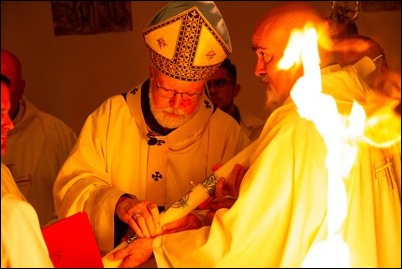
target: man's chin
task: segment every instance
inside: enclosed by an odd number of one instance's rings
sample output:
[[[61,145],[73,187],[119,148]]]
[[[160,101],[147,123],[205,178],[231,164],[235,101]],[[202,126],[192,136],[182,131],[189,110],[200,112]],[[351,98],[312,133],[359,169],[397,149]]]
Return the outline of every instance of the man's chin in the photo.
[[[268,115],[269,115],[283,104],[283,103],[280,102],[276,100],[274,101],[275,100],[270,100],[268,99],[265,104],[266,109],[268,113]]]

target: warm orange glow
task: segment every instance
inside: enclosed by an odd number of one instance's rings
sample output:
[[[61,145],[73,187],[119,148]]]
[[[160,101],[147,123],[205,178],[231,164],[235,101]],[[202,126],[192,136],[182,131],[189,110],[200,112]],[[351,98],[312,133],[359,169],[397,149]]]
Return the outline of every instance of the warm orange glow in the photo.
[[[291,95],[298,108],[300,116],[313,121],[324,140],[328,150],[326,161],[328,172],[328,188],[327,192],[328,206],[327,216],[328,228],[328,236],[326,240],[312,246],[303,263],[302,267],[350,267],[349,248],[342,238],[341,228],[347,214],[347,195],[343,181],[343,177],[347,176],[355,160],[357,149],[355,141],[364,133],[365,112],[362,107],[355,102],[349,117],[339,115],[334,97],[321,93],[321,77],[320,62],[317,45],[317,32],[307,24],[304,31],[294,31],[291,36],[284,57],[280,62],[280,67],[288,68],[301,59],[305,74],[295,84],[292,90]]]
[[[364,135],[362,139],[368,144],[374,147],[381,148],[386,148],[391,146],[401,141],[401,120],[400,116],[394,110],[396,106],[399,102],[399,100],[392,100],[387,103],[388,104],[376,110],[373,114],[369,116],[366,122]]]

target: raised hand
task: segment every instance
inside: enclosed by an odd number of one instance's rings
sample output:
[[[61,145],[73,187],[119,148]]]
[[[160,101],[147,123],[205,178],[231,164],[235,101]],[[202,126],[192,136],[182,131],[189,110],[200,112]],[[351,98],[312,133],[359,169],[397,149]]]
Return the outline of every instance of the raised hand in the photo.
[[[235,202],[239,194],[240,185],[243,178],[247,170],[243,165],[236,164],[232,170],[230,175],[227,180],[223,177],[219,178],[215,188],[215,195],[199,206],[199,209],[210,210],[206,215],[207,221],[205,222],[209,223],[211,222],[214,214],[218,209],[223,208],[230,208]],[[214,172],[218,167],[218,164],[213,168]]]

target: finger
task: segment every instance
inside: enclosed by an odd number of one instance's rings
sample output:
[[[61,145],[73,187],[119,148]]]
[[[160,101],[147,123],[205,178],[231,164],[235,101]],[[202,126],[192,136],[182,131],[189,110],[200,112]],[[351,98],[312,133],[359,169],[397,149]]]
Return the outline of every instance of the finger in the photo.
[[[228,185],[230,191],[230,195],[232,195],[236,194],[236,188],[239,177],[241,182],[241,171],[243,170],[243,166],[239,164],[236,164],[233,170],[232,169],[231,179]]]
[[[150,213],[151,218],[151,222],[153,222],[148,225],[152,237],[156,236],[158,231],[160,228],[160,216],[157,204],[151,203],[147,205],[147,208]]]
[[[226,197],[226,198],[218,200],[215,201],[211,203],[210,208],[212,211],[216,211],[219,209],[224,208],[228,208],[228,209],[232,207],[236,200],[236,198],[230,197]]]
[[[246,169],[243,165],[236,180],[235,195],[236,196],[240,195],[239,194],[239,191],[241,183],[244,177],[244,176],[248,169]]]
[[[150,234],[149,227],[152,226],[151,228],[152,230],[153,224],[152,218],[151,215],[146,211],[144,211],[140,214],[138,214],[133,217],[137,224],[141,230],[144,236],[143,237],[149,238],[150,236]]]
[[[233,194],[234,190],[235,190],[236,182],[236,178],[238,174],[239,170],[239,168],[237,164],[233,167],[233,168],[227,181],[226,188],[228,192],[227,194]]]
[[[122,259],[128,255],[129,253],[129,249],[130,247],[131,246],[122,244],[122,245],[117,248],[117,250],[111,253],[107,256],[108,259],[113,260],[117,260]]]
[[[195,226],[192,225],[194,220],[197,219],[192,213],[189,214],[183,217],[176,221],[173,221],[162,226],[163,232],[166,233],[176,232],[189,229],[190,228]]]
[[[178,228],[182,226],[183,219],[182,221],[182,219],[178,219],[180,220],[170,222],[165,224],[162,226],[162,230],[166,233],[170,233],[169,232],[177,230]]]
[[[141,264],[135,256],[130,253],[124,257],[123,258],[121,264],[120,263],[119,268],[134,268]]]
[[[220,177],[222,178],[219,178],[215,188],[215,195],[216,199],[220,199],[220,198],[224,197],[225,193],[224,195],[224,189],[226,181],[224,177]]]
[[[143,231],[142,231],[138,221],[139,221],[139,217],[142,215],[138,212],[135,212],[131,217],[128,223],[133,231],[137,234],[137,236],[141,238],[145,236],[144,235]]]
[[[149,259],[152,255],[152,240],[150,239],[138,239],[133,241],[130,245],[128,249],[129,250],[127,255],[123,260],[119,267],[126,268],[132,268],[136,267],[140,265]]]
[[[220,168],[223,164],[222,163],[218,163],[214,165],[213,164],[212,171],[214,172]]]
[[[202,220],[198,217],[191,213],[177,221],[167,224],[162,227],[164,233],[170,233],[177,232],[185,230],[194,229],[200,228],[203,224],[202,225]]]
[[[135,258],[131,258],[131,256],[128,257],[123,259],[122,263],[120,264],[119,268],[134,268],[140,265],[142,263],[140,262]]]
[[[230,176],[227,186],[228,193],[226,194],[233,196],[238,196],[238,193],[239,187],[245,172],[244,167],[243,165],[237,164],[236,164],[233,169]]]

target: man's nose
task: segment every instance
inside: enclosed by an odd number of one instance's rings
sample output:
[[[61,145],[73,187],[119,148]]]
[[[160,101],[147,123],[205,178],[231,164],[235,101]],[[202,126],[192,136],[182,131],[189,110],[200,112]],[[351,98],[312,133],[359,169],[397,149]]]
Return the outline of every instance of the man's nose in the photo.
[[[215,92],[216,90],[215,84],[213,83],[207,83],[207,85],[209,92]]]
[[[183,98],[181,94],[175,93],[174,95],[169,101],[170,106],[174,108],[177,108],[181,106],[182,100]]]
[[[258,58],[255,68],[254,73],[256,77],[260,77],[265,75],[266,71],[265,70],[265,65],[263,60],[259,59]]]

